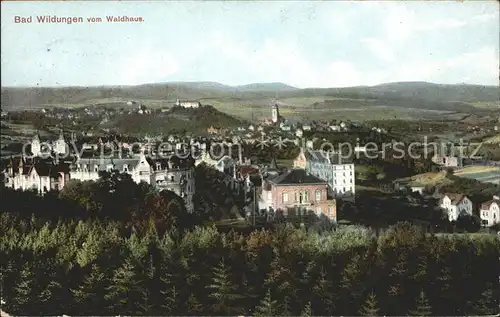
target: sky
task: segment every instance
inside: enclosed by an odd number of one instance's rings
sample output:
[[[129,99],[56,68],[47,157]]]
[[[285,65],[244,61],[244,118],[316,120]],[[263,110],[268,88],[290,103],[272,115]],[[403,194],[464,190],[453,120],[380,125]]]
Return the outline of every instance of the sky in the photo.
[[[438,1],[322,1],[230,2],[174,1],[20,2],[1,2],[1,86],[75,86],[130,85],[175,81],[213,81],[229,85],[240,85],[261,82],[281,82],[297,87],[344,87],[402,81],[424,81],[447,84],[499,85],[500,24],[499,1]],[[83,17],[84,21],[89,17],[124,16],[143,17],[144,23],[109,23],[39,24],[35,17],[44,15]],[[32,17],[34,22],[26,24],[14,23],[15,16]]]

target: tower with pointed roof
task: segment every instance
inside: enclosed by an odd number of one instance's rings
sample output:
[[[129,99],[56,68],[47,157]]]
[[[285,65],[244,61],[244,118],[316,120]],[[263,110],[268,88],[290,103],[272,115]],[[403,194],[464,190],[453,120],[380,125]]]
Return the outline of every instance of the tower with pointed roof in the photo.
[[[66,155],[69,149],[68,148],[66,142],[64,138],[64,134],[62,129],[61,128],[58,140],[55,141],[54,151],[58,154],[61,155]]]
[[[38,131],[37,131],[34,136],[31,143],[31,152],[34,157],[39,156],[41,153],[41,144],[39,135]]]
[[[278,104],[276,103],[275,102],[272,106],[272,122],[274,123],[278,123],[280,121],[279,108]]]

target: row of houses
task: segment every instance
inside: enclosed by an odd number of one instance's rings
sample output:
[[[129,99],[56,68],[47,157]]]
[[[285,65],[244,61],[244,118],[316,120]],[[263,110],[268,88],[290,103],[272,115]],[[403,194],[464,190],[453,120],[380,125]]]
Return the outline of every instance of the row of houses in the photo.
[[[188,212],[194,212],[193,198],[196,188],[194,178],[194,159],[190,157],[183,158],[173,155],[167,158],[160,158],[147,155],[142,151],[138,156],[130,158],[77,158],[75,162],[70,163],[57,161],[51,158],[29,157],[22,156],[18,158],[11,158],[4,174],[5,185],[16,190],[35,190],[41,194],[54,190],[62,190],[69,180],[88,181],[97,181],[100,177],[102,171],[110,172],[116,171],[129,174],[136,183],[145,182],[161,190],[170,190],[183,198]]]
[[[470,198],[463,194],[449,193],[445,193],[440,200],[439,205],[447,214],[449,222],[456,221],[461,215],[468,215],[472,216],[473,214],[474,205]],[[482,226],[489,227],[494,225],[500,223],[500,195],[494,195],[491,200],[481,203],[479,207],[479,214]]]

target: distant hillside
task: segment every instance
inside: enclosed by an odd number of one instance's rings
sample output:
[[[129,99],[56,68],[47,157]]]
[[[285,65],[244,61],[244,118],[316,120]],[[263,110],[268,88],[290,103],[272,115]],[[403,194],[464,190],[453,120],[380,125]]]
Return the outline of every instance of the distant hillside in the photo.
[[[490,101],[500,101],[500,87],[491,86],[469,85],[460,84],[456,85],[447,85],[422,82],[399,82],[397,83],[388,83],[372,87],[370,89],[372,93],[385,94],[393,94],[405,98],[416,98],[425,100],[451,102],[467,102]]]
[[[250,91],[273,92],[294,91],[299,90],[299,88],[294,87],[287,85],[283,83],[275,82],[277,83],[255,83],[246,85],[236,86],[237,89],[241,91]]]
[[[173,131],[187,131],[195,133],[206,133],[207,128],[211,126],[223,128],[234,127],[242,125],[242,121],[218,110],[211,106],[207,105],[196,109],[188,109],[181,107],[173,107],[167,112],[159,114],[152,114],[148,115],[132,114],[119,116],[115,121],[109,123],[109,128],[115,129],[122,133],[133,134],[169,133]]]
[[[327,100],[338,98],[345,98],[362,101],[367,107],[374,105],[384,105],[408,108],[465,112],[479,111],[467,103],[486,102],[498,103],[500,99],[498,86],[452,85],[444,85],[422,82],[409,82],[391,83],[370,87],[326,88],[315,88],[299,89],[280,83],[259,83],[234,87],[214,82],[176,82],[131,86],[99,87],[32,88],[17,88],[3,87],[1,91],[1,103],[4,110],[20,109],[29,107],[37,108],[52,104],[65,104],[69,105],[80,104],[85,104],[90,101],[117,98],[136,100],[163,100],[188,99],[229,99],[250,100],[272,98],[279,92],[279,98],[300,98],[321,97]]]

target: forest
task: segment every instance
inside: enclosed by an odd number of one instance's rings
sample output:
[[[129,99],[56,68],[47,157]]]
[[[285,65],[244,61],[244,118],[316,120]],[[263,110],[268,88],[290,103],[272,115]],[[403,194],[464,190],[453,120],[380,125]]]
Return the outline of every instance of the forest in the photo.
[[[40,197],[30,193],[2,189],[3,202],[0,217],[0,267],[2,310],[15,315],[251,315],[259,316],[372,315],[483,315],[499,313],[500,239],[494,235],[428,234],[407,222],[400,222],[378,237],[365,228],[349,226],[320,231],[283,224],[271,229],[258,229],[242,232],[231,230],[222,232],[205,221],[199,209],[194,215],[187,215],[174,194],[156,192],[144,184],[135,184],[122,175],[104,175],[101,181],[68,184],[61,192]]]
[[[335,231],[319,233],[284,226],[272,231],[259,230],[246,235],[233,232],[222,233],[213,227],[197,227],[183,233],[173,229],[160,235],[152,224],[144,233],[125,232],[120,222],[89,220],[48,223],[37,218],[23,219],[4,212],[0,219],[3,234],[0,238],[1,279],[3,310],[16,315],[233,315],[240,314],[261,316],[294,315],[406,315],[417,316],[440,315],[482,315],[498,313],[498,287],[500,244],[495,236],[461,236],[445,237],[429,236],[407,223],[400,223],[376,239],[364,229],[339,229]]]

